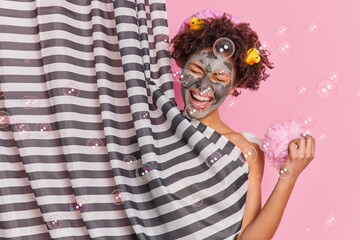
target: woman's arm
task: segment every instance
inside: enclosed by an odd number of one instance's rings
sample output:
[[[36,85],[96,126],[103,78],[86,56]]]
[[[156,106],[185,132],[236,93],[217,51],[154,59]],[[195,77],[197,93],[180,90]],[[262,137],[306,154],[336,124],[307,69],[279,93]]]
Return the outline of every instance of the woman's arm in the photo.
[[[264,206],[256,217],[237,235],[237,240],[270,240],[275,233],[278,227],[287,203],[296,181],[302,170],[310,163],[314,156],[315,144],[315,139],[308,135],[299,139],[295,139],[289,143],[289,155],[285,162],[291,170],[291,176],[284,178],[280,177],[273,191]],[[298,150],[296,147],[298,145]]]

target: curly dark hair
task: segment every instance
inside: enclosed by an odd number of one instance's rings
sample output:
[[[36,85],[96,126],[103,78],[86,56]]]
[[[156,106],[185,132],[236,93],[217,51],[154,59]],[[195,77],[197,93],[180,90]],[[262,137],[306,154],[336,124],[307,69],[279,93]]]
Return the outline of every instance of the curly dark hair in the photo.
[[[235,73],[234,87],[236,83],[237,88],[247,88],[251,90],[257,90],[261,80],[266,80],[270,75],[265,73],[267,67],[271,69],[274,68],[266,55],[261,56],[261,61],[252,65],[247,64],[245,60],[247,56],[247,51],[255,45],[258,40],[258,34],[249,27],[250,23],[241,23],[235,26],[225,13],[221,18],[208,18],[202,28],[197,30],[193,30],[188,27],[186,27],[184,32],[175,36],[172,40],[170,44],[173,44],[173,49],[170,56],[181,63],[181,67],[183,67],[190,56],[197,51],[208,47],[212,47],[216,40],[222,37],[226,37],[232,40],[235,46],[235,51],[232,57],[235,67]],[[237,97],[241,92],[235,90],[232,95]]]

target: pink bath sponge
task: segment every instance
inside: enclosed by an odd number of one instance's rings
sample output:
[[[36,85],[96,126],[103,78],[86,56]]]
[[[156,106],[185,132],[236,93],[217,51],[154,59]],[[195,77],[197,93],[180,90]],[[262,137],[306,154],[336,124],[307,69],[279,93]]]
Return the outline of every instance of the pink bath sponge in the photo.
[[[291,140],[301,137],[300,133],[305,132],[297,122],[293,120],[280,124],[276,123],[269,127],[266,132],[263,139],[260,140],[260,147],[265,153],[266,157],[273,167],[280,169],[281,166],[285,161],[288,155],[288,145]]]

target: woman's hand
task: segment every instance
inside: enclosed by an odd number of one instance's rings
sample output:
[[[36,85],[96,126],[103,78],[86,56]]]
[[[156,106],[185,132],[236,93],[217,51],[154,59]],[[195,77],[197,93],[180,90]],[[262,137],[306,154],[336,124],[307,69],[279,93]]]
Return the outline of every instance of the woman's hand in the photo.
[[[314,158],[315,144],[315,139],[311,135],[301,134],[301,137],[293,140],[288,144],[289,155],[280,169],[280,177],[285,174],[289,174],[291,178],[297,178],[300,174]]]

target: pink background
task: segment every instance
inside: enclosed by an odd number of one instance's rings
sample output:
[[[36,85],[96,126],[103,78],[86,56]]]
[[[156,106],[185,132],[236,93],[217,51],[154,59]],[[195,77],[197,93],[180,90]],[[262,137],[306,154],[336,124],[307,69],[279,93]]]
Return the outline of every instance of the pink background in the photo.
[[[255,1],[223,0],[219,1],[205,0],[183,0],[179,1],[167,0],[166,4],[170,34],[170,40],[174,36],[183,20],[194,13],[206,8],[219,9],[238,16],[250,24],[259,35],[259,39],[264,39],[270,43],[270,60],[274,63],[275,69],[268,71],[271,75],[266,81],[262,81],[258,91],[243,90],[241,95],[236,99],[232,110],[228,108],[228,100],[219,109],[223,121],[238,132],[252,132],[262,138],[267,128],[274,123],[279,123],[293,119],[299,121],[304,114],[310,114],[316,122],[310,130],[316,141],[315,158],[299,177],[289,201],[279,227],[273,239],[284,240],[324,239],[329,240],[360,240],[359,173],[360,165],[359,153],[357,153],[360,129],[360,83],[358,60],[360,53],[360,1],[354,0],[333,1],[317,0],[287,1],[289,0]],[[338,89],[333,97],[321,97],[317,92],[317,85],[319,81],[327,79],[328,73],[334,71],[340,74],[340,79],[332,82]],[[278,177],[273,169],[267,162],[262,185],[262,201],[264,205],[276,183]],[[279,54],[277,45],[285,40],[291,43],[291,51],[287,54]],[[288,33],[278,37],[277,28],[282,25],[288,26]],[[310,33],[307,26],[313,22],[318,23],[318,32]],[[178,84],[175,84],[177,103],[183,106]],[[307,86],[307,94],[299,95],[296,88],[301,85]],[[334,220],[330,225],[325,222],[332,216]]]

